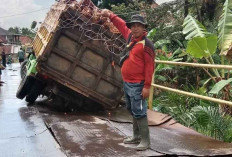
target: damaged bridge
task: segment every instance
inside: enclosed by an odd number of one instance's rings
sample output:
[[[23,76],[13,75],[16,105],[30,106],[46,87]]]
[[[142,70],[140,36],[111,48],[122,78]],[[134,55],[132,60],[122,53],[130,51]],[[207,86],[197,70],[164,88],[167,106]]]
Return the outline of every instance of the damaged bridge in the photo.
[[[164,156],[168,155],[175,156],[231,156],[232,152],[232,144],[218,141],[203,135],[174,121],[170,116],[152,111],[148,111],[148,118],[151,137],[151,146],[148,150],[139,152],[134,150],[135,145],[124,144],[122,143],[124,136],[132,134],[132,126],[130,117],[124,108],[119,108],[113,111],[101,111],[92,113],[78,112],[73,112],[69,113],[56,111],[49,106],[49,102],[41,98],[36,103],[33,107],[29,105],[24,101],[15,98],[15,94],[21,78],[19,74],[20,64],[14,64],[10,67],[9,65],[3,72],[2,79],[5,83],[1,86],[0,91],[0,152],[2,157],[21,156],[23,157],[28,156],[32,157],[43,156],[43,157],[50,156],[100,156]]]

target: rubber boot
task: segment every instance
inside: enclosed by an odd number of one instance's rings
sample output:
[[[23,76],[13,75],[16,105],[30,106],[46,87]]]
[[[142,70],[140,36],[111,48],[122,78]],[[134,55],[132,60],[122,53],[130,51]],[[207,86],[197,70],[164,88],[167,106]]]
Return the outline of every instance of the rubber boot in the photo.
[[[150,146],[150,137],[148,124],[147,117],[143,117],[145,118],[141,118],[137,119],[137,122],[139,129],[141,137],[141,141],[139,145],[136,148],[136,150],[140,151],[148,149]]]
[[[123,143],[128,144],[136,144],[140,143],[141,137],[140,139],[138,124],[137,125],[137,121],[133,116],[133,136],[131,137],[127,137],[123,142]]]

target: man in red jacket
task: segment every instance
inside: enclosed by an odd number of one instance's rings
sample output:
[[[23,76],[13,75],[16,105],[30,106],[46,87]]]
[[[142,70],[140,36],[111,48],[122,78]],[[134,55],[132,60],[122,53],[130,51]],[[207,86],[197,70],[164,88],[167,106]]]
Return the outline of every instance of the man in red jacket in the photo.
[[[101,15],[105,17],[108,17],[115,26],[121,33],[126,40],[128,44],[127,46],[129,50],[127,54],[123,58],[121,64],[121,70],[123,81],[123,86],[128,110],[133,117],[133,137],[127,137],[123,142],[126,144],[131,144],[140,143],[136,148],[138,150],[146,150],[150,145],[150,137],[147,118],[147,104],[145,99],[149,96],[149,94],[153,72],[154,72],[154,60],[155,56],[153,43],[146,37],[147,33],[145,30],[147,24],[145,20],[142,16],[138,15],[132,16],[131,21],[127,23],[116,15],[112,13],[109,10],[103,9]]]

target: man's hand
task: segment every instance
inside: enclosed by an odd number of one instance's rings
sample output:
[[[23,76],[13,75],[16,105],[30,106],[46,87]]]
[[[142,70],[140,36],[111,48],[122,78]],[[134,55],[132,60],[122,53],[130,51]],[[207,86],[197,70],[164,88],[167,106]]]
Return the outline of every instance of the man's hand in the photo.
[[[101,11],[102,12],[97,15],[105,17],[110,17],[110,11],[108,9],[104,9]]]
[[[144,88],[143,87],[142,94],[143,99],[145,99],[149,97],[150,89]]]

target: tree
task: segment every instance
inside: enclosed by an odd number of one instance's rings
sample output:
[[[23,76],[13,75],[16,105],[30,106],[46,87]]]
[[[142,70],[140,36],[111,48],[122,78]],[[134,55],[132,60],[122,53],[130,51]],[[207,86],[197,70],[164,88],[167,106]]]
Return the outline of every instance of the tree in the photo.
[[[28,36],[32,38],[34,38],[35,34],[35,32],[27,28],[23,28],[21,29],[22,31],[22,35]]]
[[[186,17],[189,13],[189,1],[187,0],[185,0],[184,11],[184,16]]]
[[[207,18],[211,21],[213,20],[215,13],[216,8],[218,3],[217,0],[203,0],[202,3],[201,10],[201,14],[202,18],[206,13]]]
[[[232,14],[231,10],[232,2],[226,0],[223,9],[223,11],[218,24],[218,40],[216,35],[208,32],[202,24],[191,16],[190,15],[185,18],[184,25],[184,29],[182,33],[187,34],[186,39],[189,40],[186,52],[195,58],[203,58],[210,64],[215,64],[212,55],[216,53],[217,47],[221,52],[221,64],[224,65],[225,63],[225,56],[228,58],[227,63],[230,63],[231,59],[230,51],[232,42],[231,35],[232,30],[231,26]],[[222,98],[222,99],[230,101],[231,99],[230,82],[232,82],[232,79],[230,79],[230,72],[227,73],[227,79],[225,76],[225,71],[223,70],[219,73],[218,69],[212,69],[213,74],[207,73],[210,77],[216,84],[213,87],[209,93],[216,95]],[[232,114],[232,107],[227,106],[221,103],[220,106],[226,113]]]
[[[21,34],[21,28],[16,26],[17,27],[11,27],[8,29],[8,33],[9,32],[13,34]]]
[[[34,20],[31,25],[31,28],[32,30],[35,29],[35,28],[37,24],[36,20],[35,22]]]
[[[31,37],[32,38],[34,38],[35,34],[35,32],[30,29],[25,27],[21,28],[16,26],[17,27],[11,27],[7,30],[11,33],[14,34],[19,34]]]
[[[123,3],[127,5],[126,6],[132,2],[132,0],[125,0],[127,1],[123,0],[92,0],[93,3],[97,6],[101,8],[112,9],[112,7],[110,6],[114,5],[118,5]]]

